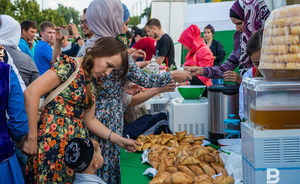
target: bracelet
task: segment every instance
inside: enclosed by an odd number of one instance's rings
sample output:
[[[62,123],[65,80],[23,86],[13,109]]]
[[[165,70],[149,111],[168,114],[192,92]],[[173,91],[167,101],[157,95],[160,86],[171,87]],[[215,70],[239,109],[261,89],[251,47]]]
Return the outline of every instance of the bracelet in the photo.
[[[76,42],[81,39],[83,38],[79,35],[75,40],[75,42]]]
[[[108,140],[110,143],[111,139],[111,135],[113,131],[111,130],[108,137]]]

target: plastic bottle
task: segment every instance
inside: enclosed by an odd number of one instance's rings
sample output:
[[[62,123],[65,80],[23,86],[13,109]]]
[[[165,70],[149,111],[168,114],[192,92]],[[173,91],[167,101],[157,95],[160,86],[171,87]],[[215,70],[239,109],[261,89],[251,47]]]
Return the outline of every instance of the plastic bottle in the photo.
[[[155,74],[159,72],[159,69],[160,67],[156,62],[155,56],[153,54],[151,61],[151,63],[146,66],[148,73],[153,74]]]

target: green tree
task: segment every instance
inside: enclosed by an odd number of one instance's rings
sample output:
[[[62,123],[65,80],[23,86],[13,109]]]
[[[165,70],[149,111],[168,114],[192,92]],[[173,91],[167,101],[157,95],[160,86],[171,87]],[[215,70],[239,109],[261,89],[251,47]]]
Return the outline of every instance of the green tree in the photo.
[[[15,0],[14,3],[14,13],[13,17],[18,21],[21,22],[24,20],[33,20],[37,22],[37,23],[41,22],[42,16],[40,11],[40,7],[36,0]]]
[[[15,9],[11,1],[9,0],[0,0],[0,14],[4,14],[8,15],[13,16]]]
[[[128,24],[132,26],[138,25],[140,22],[140,17],[138,16],[133,16],[132,18],[131,16]]]
[[[143,14],[142,12],[141,17],[146,16],[148,21],[151,17],[151,12],[152,6],[145,8]]]
[[[40,22],[38,22],[38,24],[43,21],[49,21],[53,23],[57,26],[65,25],[67,24],[63,15],[59,14],[60,13],[56,10],[50,9],[46,9],[41,12],[42,14],[42,18]]]
[[[77,25],[79,25],[79,12],[73,8],[71,7],[67,7],[61,4],[59,4],[57,9],[59,13],[59,14],[63,15],[67,24],[70,24],[72,22]]]

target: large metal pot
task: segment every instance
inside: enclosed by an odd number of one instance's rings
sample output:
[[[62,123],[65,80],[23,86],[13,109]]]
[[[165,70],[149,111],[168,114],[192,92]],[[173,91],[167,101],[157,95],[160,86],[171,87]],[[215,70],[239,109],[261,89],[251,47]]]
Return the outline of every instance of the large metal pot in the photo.
[[[228,115],[233,113],[238,120],[239,102],[238,93],[239,89],[239,85],[219,84],[212,86],[208,88],[208,124],[209,138],[213,143],[217,143],[218,138],[219,139],[224,138],[224,119],[228,119]]]

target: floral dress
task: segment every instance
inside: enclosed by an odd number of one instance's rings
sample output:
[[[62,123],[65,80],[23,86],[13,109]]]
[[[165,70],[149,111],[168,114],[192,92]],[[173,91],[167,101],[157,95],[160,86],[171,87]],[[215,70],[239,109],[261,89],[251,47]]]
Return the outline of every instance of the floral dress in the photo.
[[[166,73],[153,75],[148,75],[136,65],[132,59],[130,59],[129,64],[129,70],[126,78],[119,80],[120,73],[116,71],[110,75],[106,77],[101,78],[102,85],[97,85],[97,92],[96,109],[95,111],[97,119],[101,122],[108,128],[112,130],[118,134],[122,136],[124,121],[123,123],[124,114],[124,110],[122,101],[124,93],[125,87],[124,89],[125,84],[128,79],[133,82],[141,86],[149,88],[154,87],[159,87],[164,86],[172,80],[170,73]],[[120,149],[118,145],[112,143],[102,139],[92,134],[90,135],[99,141],[103,157],[104,157],[104,164],[102,168],[97,171],[97,175],[101,177],[106,183],[113,184],[121,183],[120,178],[120,170],[119,159]]]
[[[72,183],[74,179],[73,176],[73,170],[66,167],[63,159],[65,146],[68,140],[77,137],[88,137],[88,132],[83,120],[84,111],[88,103],[88,99],[86,93],[86,85],[82,68],[81,67],[75,79],[56,97],[48,104],[42,114],[41,119],[38,123],[38,151],[34,158],[27,162],[26,171],[26,177],[27,183],[33,184],[34,183]],[[72,74],[75,70],[77,65],[76,61],[65,56],[60,56],[52,65],[51,70],[56,72],[62,82],[66,81]]]

